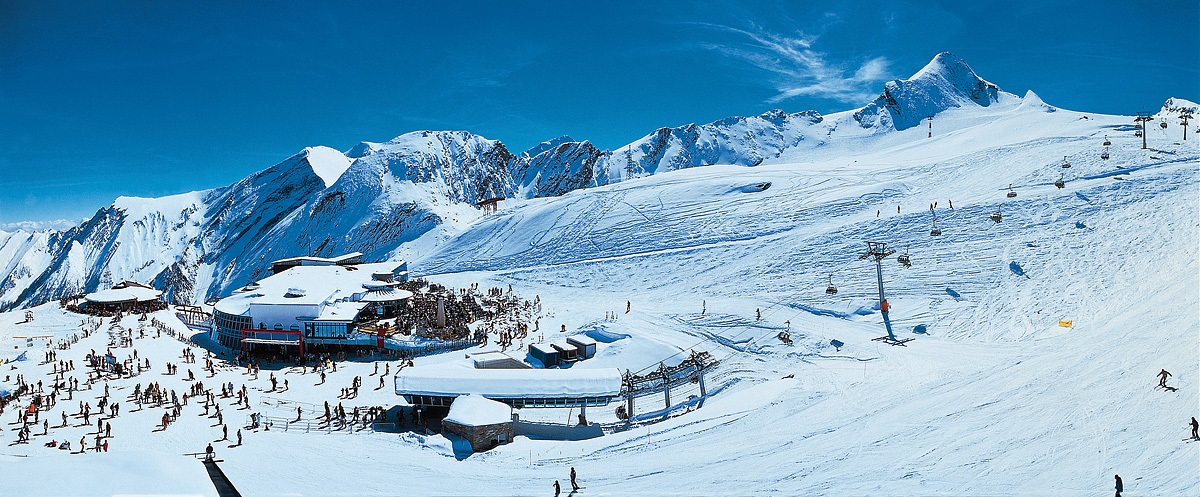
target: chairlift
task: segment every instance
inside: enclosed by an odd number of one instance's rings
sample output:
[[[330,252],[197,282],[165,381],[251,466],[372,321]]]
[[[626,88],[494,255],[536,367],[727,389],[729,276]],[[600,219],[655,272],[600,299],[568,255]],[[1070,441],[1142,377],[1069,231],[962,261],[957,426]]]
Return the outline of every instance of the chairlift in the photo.
[[[1168,127],[1168,123],[1166,121],[1164,117],[1160,122],[1160,128],[1165,129]]]
[[[1064,160],[1061,166],[1064,170],[1065,169],[1072,167],[1066,156],[1064,156]]]
[[[1107,149],[1103,152],[1102,151],[1101,158],[1104,160],[1108,160],[1110,157],[1110,155]]]
[[[1059,179],[1054,183],[1057,188],[1061,189],[1065,188],[1065,173],[1060,175],[1060,179]]]
[[[1013,189],[1012,184],[1010,184],[1009,189],[1009,191],[1006,195],[1007,198],[1013,198],[1017,197],[1017,193]]]
[[[832,282],[832,274],[829,277],[829,283],[826,289],[826,294],[831,295],[835,295],[839,292]]]
[[[998,223],[1002,222],[1002,215],[1000,210],[1000,206],[998,206],[998,208],[996,212],[992,213],[989,217],[990,219],[996,223]]]
[[[1142,137],[1143,135],[1142,131],[1140,129],[1135,131],[1135,137]]]
[[[1103,146],[1107,147],[1112,145],[1110,141],[1107,137],[1107,135],[1105,135],[1105,139],[1103,143]]]
[[[902,254],[897,257],[897,262],[904,266],[906,268],[911,268],[912,265],[908,251],[909,245],[906,245],[906,253]]]

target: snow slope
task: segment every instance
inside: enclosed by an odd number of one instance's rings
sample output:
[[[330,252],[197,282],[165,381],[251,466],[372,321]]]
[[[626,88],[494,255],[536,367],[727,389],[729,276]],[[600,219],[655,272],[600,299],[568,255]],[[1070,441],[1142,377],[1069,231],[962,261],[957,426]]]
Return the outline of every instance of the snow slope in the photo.
[[[965,105],[937,114],[932,139],[922,126],[882,133],[852,125],[857,140],[832,140],[814,153],[781,154],[781,162],[682,168],[548,198],[513,201],[498,213],[444,234],[448,239],[415,258],[410,269],[446,286],[512,286],[520,295],[541,297],[541,339],[561,338],[560,327],[599,339],[597,356],[575,367],[642,370],[676,362],[689,350],[706,350],[722,361],[708,377],[708,398],[689,387],[672,393],[674,410],[662,411],[661,398],[638,399],[636,420],[626,428],[609,408],[590,409],[587,417],[608,427],[604,436],[585,440],[519,436],[513,443],[460,459],[453,438],[417,433],[243,431],[245,444],[215,443],[224,471],[244,495],[527,495],[545,493],[574,466],[587,495],[1095,495],[1111,491],[1113,473],[1123,476],[1127,495],[1200,495],[1200,442],[1186,442],[1188,417],[1200,414],[1199,252],[1200,149],[1195,141],[1171,141],[1183,131],[1173,121],[1161,134],[1151,125],[1148,151],[1133,134],[1132,119],[1055,109],[1031,95],[982,107]],[[194,402],[168,431],[154,431],[162,409],[138,411],[126,400],[111,453],[68,455],[33,444],[6,447],[0,475],[28,495],[107,495],[117,492],[214,493],[196,460],[183,456],[220,437],[219,428]],[[205,382],[247,383],[256,412],[290,418],[299,406],[307,422],[356,375],[364,376],[364,394],[345,405],[395,405],[403,401],[377,383],[371,362],[347,362],[325,383],[291,369],[274,371],[292,384],[286,392],[266,392],[270,384],[229,366]],[[407,142],[368,146],[374,162],[356,162],[333,186],[377,178],[380,195],[400,195],[414,169],[404,162]],[[903,348],[871,340],[883,334],[871,264],[857,259],[868,240],[883,241],[913,257],[911,270],[885,259],[883,273],[897,335],[916,339]],[[26,348],[21,336],[75,333],[79,319],[48,304],[35,309],[35,323],[16,325],[21,313],[0,313],[0,359]],[[154,373],[112,386],[122,392],[151,379],[180,390],[188,383],[160,373],[163,362],[179,362],[180,342],[148,336],[133,346],[154,363]],[[573,419],[574,411],[524,409],[522,419],[560,423]],[[87,350],[106,347],[103,332],[61,354],[79,361]],[[12,364],[27,377],[45,378],[50,368],[34,360]],[[482,141],[452,141],[475,158],[497,149]],[[76,439],[89,431],[77,420],[47,436]],[[418,358],[416,368],[463,359],[460,352]],[[245,424],[245,413],[223,399],[230,430]],[[1158,368],[1171,371],[1173,392],[1154,388]],[[464,191],[470,184],[434,181],[440,191]],[[854,112],[824,117],[845,130]],[[85,476],[94,486],[56,477],[66,471]],[[1105,136],[1113,142],[1110,160],[1099,158]],[[795,346],[782,345],[774,336],[790,329]],[[830,274],[840,290],[835,297],[823,292]],[[49,418],[78,407],[66,400]],[[935,213],[942,236],[929,236]],[[0,427],[14,440],[10,415]],[[988,219],[999,208],[1003,222]]]
[[[153,283],[172,301],[199,303],[262,276],[262,265],[246,263],[300,255],[332,255],[359,250],[373,260],[417,257],[434,251],[438,245],[480,217],[474,203],[491,197],[528,198],[559,196],[569,192],[682,169],[719,164],[751,166],[825,160],[866,149],[883,148],[903,142],[894,131],[907,129],[927,116],[936,116],[938,131],[961,128],[958,119],[970,121],[1003,114],[1021,105],[1051,110],[1037,99],[1029,104],[976,76],[962,59],[943,52],[910,79],[888,82],[881,96],[862,109],[823,116],[813,111],[790,113],[776,110],[749,117],[732,117],[705,124],[661,128],[615,151],[599,150],[590,143],[562,136],[515,155],[500,142],[460,131],[416,131],[383,143],[364,142],[344,154],[327,147],[310,147],[276,165],[226,187],[157,199],[119,199],[76,228],[64,232],[48,231],[0,253],[0,309],[24,307],[99,288],[124,278]]]

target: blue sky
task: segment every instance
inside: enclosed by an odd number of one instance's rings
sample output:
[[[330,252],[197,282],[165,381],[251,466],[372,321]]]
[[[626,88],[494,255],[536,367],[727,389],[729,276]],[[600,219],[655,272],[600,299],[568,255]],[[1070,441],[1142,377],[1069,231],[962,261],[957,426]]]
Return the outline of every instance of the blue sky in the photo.
[[[13,229],[19,222],[85,218],[120,195],[158,196],[226,185],[314,144],[346,150],[360,141],[382,141],[419,129],[464,129],[503,142],[515,153],[562,134],[591,141],[601,148],[617,148],[657,128],[770,110],[835,112],[862,106],[881,90],[883,81],[910,76],[941,50],[961,55],[981,76],[1018,95],[1031,88],[1050,104],[1075,110],[1123,114],[1158,109],[1168,96],[1200,100],[1200,53],[1194,41],[1200,25],[1197,1],[906,2],[901,0],[828,2],[471,2],[69,2],[0,0],[0,229]]]

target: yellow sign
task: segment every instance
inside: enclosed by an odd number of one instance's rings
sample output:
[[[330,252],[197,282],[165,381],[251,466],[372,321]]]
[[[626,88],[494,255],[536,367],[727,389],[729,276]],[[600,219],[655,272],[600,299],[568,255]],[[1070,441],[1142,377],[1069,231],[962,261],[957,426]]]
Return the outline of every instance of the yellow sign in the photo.
[[[1064,320],[1060,319],[1059,322],[1060,327],[1069,328],[1073,328],[1073,320]]]

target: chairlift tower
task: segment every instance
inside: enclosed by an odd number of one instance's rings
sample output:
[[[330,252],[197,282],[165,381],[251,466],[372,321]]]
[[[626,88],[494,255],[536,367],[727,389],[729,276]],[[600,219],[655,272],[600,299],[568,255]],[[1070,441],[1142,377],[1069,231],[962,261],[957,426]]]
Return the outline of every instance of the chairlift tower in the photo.
[[[895,254],[897,250],[888,250],[885,242],[872,242],[868,241],[868,251],[859,256],[859,260],[870,259],[876,263],[877,271],[877,278],[881,313],[884,321],[887,336],[879,337],[872,340],[877,341],[881,341],[890,345],[897,345],[902,346],[913,338],[901,339],[897,339],[893,332],[889,316],[889,305],[886,299],[882,279],[882,266],[881,261],[893,254]]]
[[[1183,128],[1183,141],[1184,139],[1186,142],[1188,121],[1192,116],[1188,110],[1184,110],[1181,114],[1180,119],[1180,123]]]
[[[1142,133],[1143,143],[1142,149],[1147,149],[1146,137],[1147,133],[1147,128],[1145,123],[1153,120],[1149,112],[1138,112],[1138,117],[1134,120],[1140,124]]]
[[[931,115],[927,117],[929,124],[928,123],[929,129],[927,138],[931,138],[932,136],[932,124],[933,116]]]

